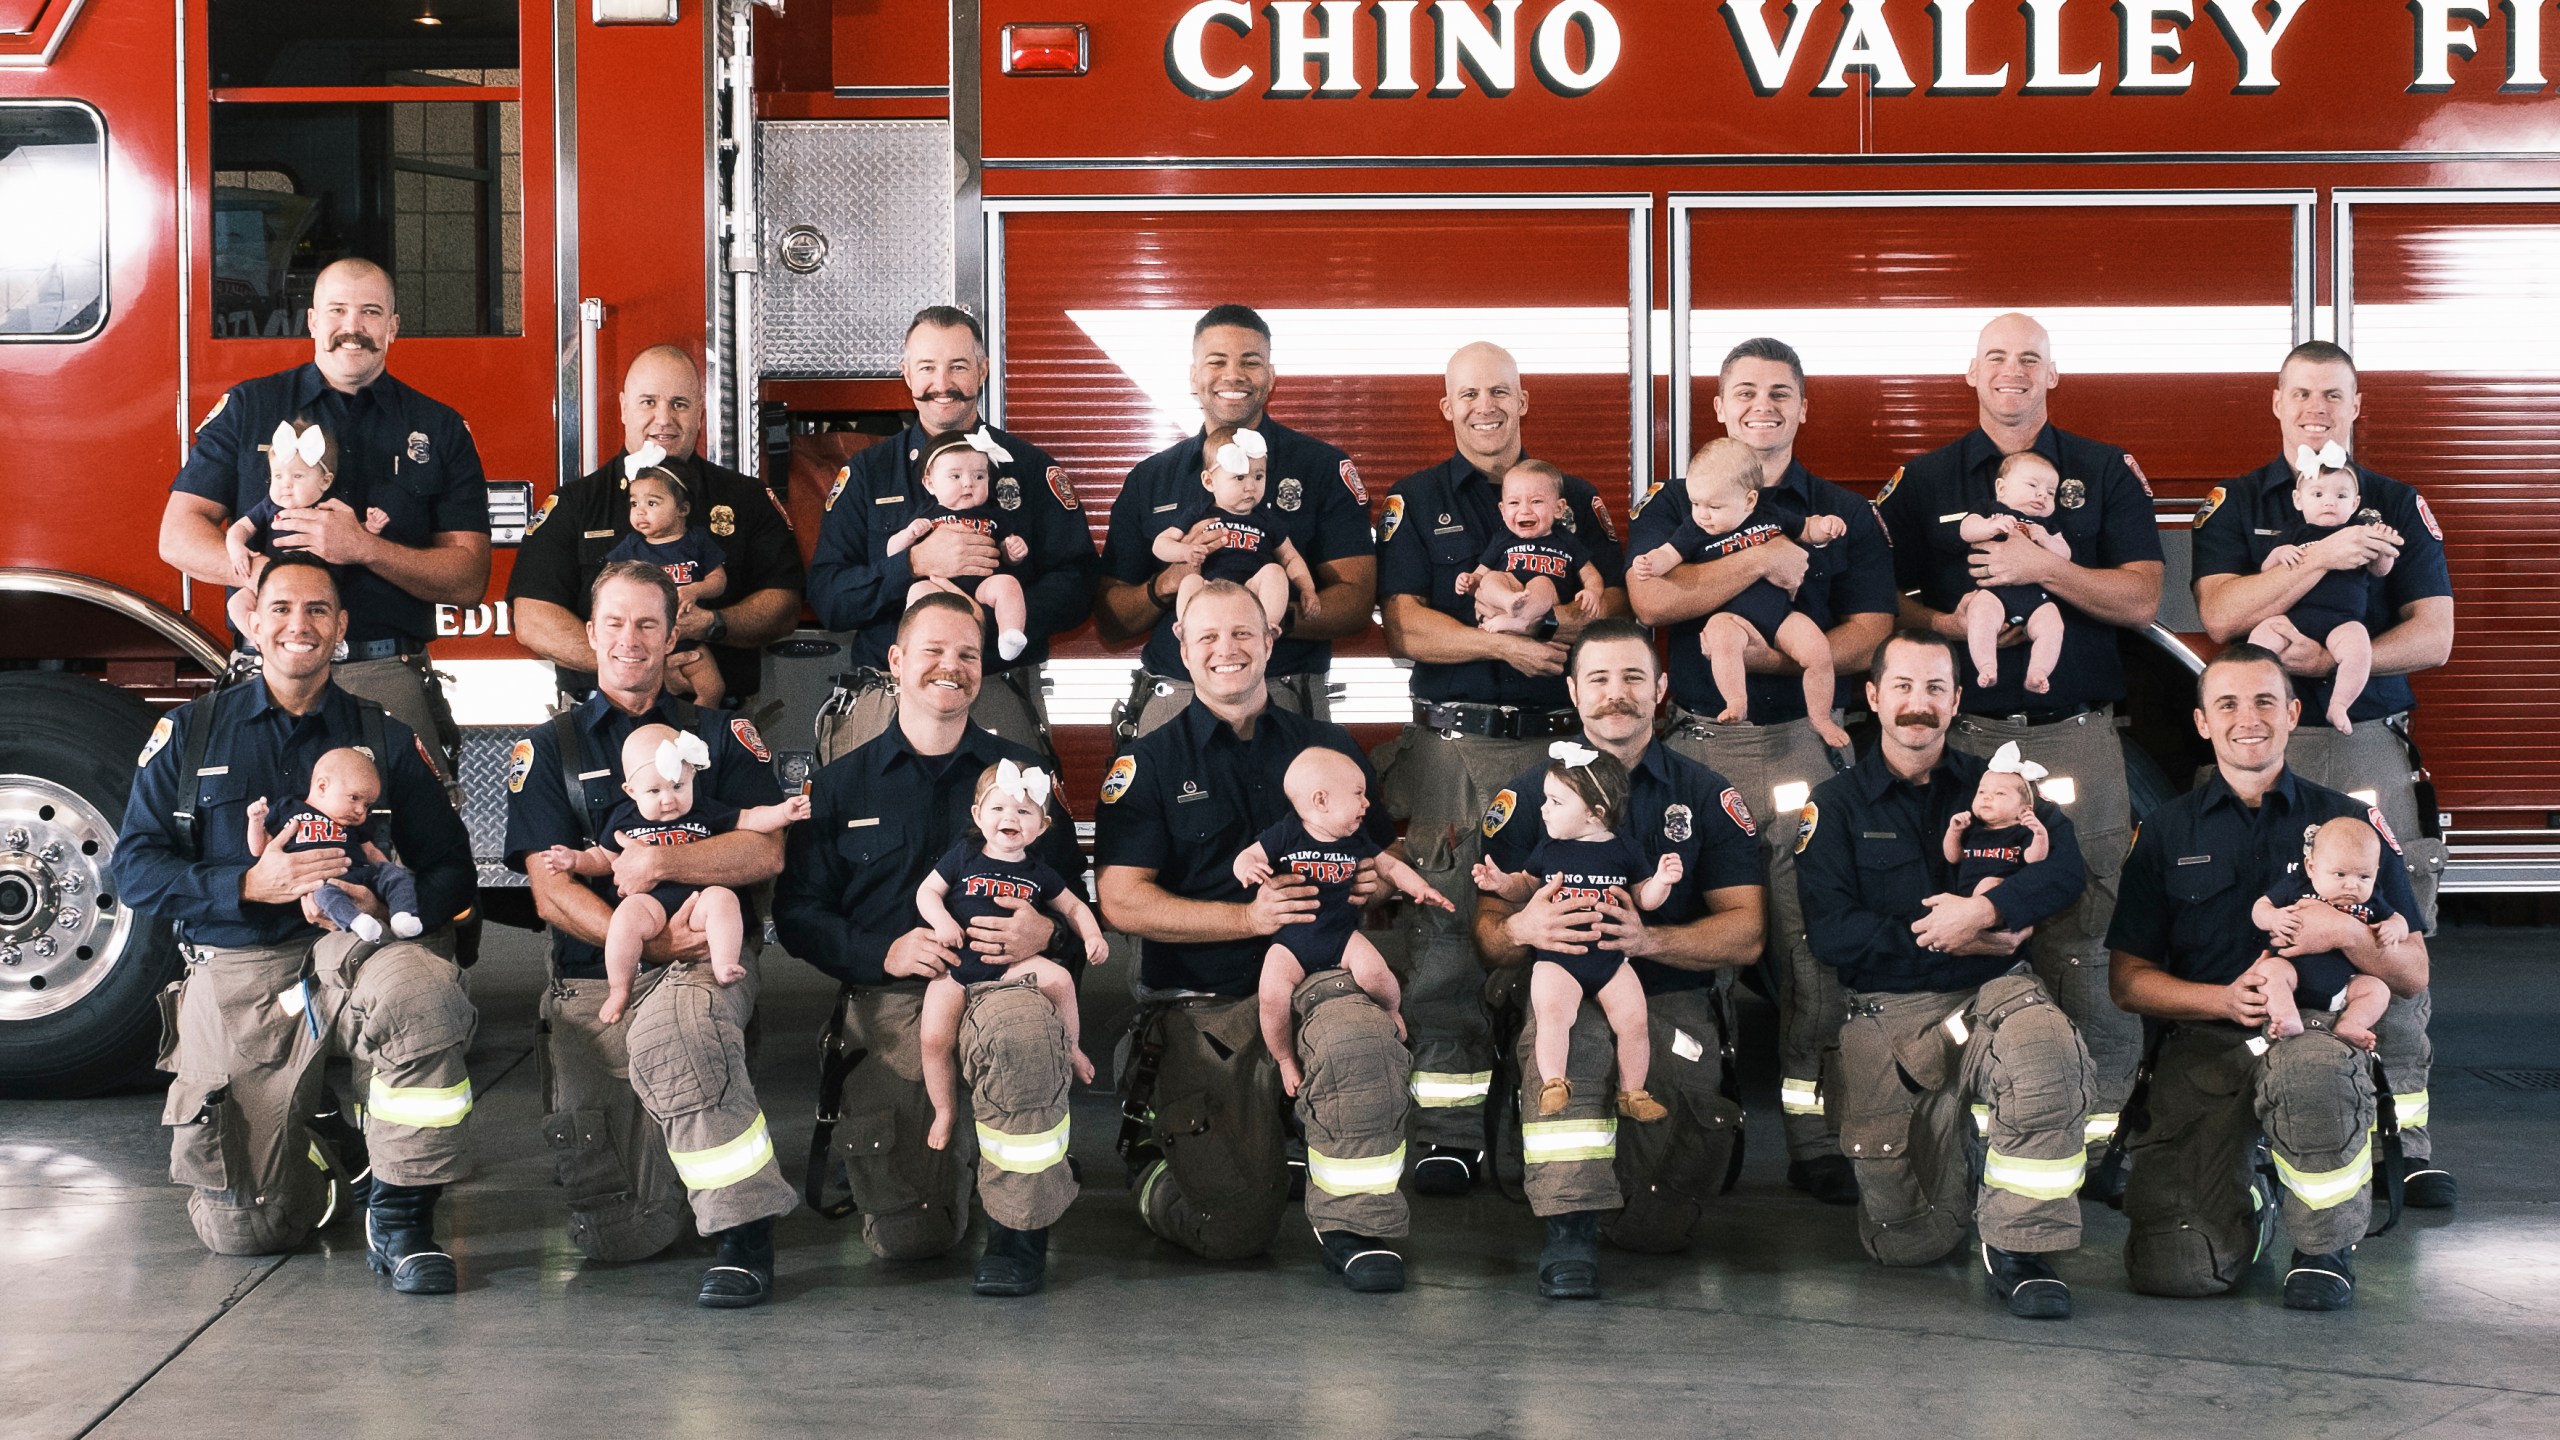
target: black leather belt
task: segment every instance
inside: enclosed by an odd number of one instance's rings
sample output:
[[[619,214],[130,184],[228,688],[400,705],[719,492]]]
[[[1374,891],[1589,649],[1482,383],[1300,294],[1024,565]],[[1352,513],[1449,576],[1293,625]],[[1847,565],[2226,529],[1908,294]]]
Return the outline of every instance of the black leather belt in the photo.
[[[2056,724],[2096,712],[2099,707],[2078,705],[1993,714],[1976,714],[1971,718],[2035,726]]]
[[[344,662],[372,661],[421,654],[425,648],[422,643],[405,636],[364,642],[347,642]]]
[[[1415,722],[1442,733],[1461,733],[1493,738],[1530,739],[1579,734],[1582,720],[1575,710],[1522,710],[1516,707],[1459,702],[1416,702],[1414,706]]]

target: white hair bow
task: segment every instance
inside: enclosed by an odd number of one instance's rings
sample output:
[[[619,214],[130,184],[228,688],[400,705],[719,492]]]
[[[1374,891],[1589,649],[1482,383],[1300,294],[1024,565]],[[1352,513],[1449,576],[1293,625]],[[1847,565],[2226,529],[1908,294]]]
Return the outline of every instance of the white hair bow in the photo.
[[[667,452],[654,442],[645,442],[639,450],[625,457],[623,464],[626,485],[646,470],[661,465],[667,458]]]
[[[326,437],[316,424],[298,431],[289,420],[279,422],[270,442],[270,453],[281,455],[288,454],[296,456],[307,465],[320,465],[326,452]]]
[[[1569,768],[1580,768],[1587,767],[1598,758],[1600,752],[1580,745],[1569,740],[1559,740],[1551,743],[1548,753],[1552,759],[1559,761]]]
[[[1009,451],[996,442],[983,425],[975,431],[966,434],[964,438],[969,447],[998,464],[1010,464],[1013,458]]]
[[[1051,791],[1051,779],[1044,770],[1037,767],[1023,768],[1008,760],[1000,760],[990,793],[1010,796],[1038,807],[1046,807]]]
[[[1993,772],[2016,774],[2032,786],[2041,781],[2048,775],[2047,768],[2035,762],[2023,759],[2016,741],[2004,743],[1990,760],[1988,768]]]
[[[655,751],[654,764],[661,777],[670,780],[677,778],[680,766],[707,771],[710,761],[707,743],[697,734],[681,731],[676,739],[661,742]]]
[[[1237,431],[1229,443],[1220,447],[1217,459],[1220,468],[1230,474],[1240,476],[1250,473],[1251,462],[1266,458],[1268,451],[1266,440],[1256,430],[1246,429]]]
[[[2337,442],[2332,440],[2316,450],[2307,445],[2297,445],[2294,467],[2298,473],[2307,476],[2323,471],[2343,470],[2348,464],[2348,452]]]

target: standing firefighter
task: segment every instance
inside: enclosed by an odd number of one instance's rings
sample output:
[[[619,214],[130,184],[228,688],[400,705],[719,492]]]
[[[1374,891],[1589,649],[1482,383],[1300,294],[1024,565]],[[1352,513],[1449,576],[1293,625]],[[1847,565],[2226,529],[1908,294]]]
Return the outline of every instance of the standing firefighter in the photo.
[[[328,567],[299,555],[276,558],[256,585],[251,638],[265,657],[261,676],[172,711],[143,751],[113,867],[124,904],[176,922],[189,963],[162,1065],[176,1074],[163,1115],[172,1132],[172,1179],[192,1187],[188,1211],[201,1241],[220,1255],[290,1251],[330,1217],[350,1176],[356,1203],[367,1203],[370,1262],[406,1294],[451,1293],[456,1266],[433,1238],[434,1211],[442,1188],[467,1174],[471,1084],[463,1061],[477,1022],[444,926],[471,903],[474,881],[467,834],[442,794],[423,743],[408,726],[332,684],[330,658],[349,623]],[[426,939],[374,944],[316,927],[315,891],[350,868],[343,848],[295,848],[279,837],[252,860],[247,809],[261,798],[281,812],[304,794],[324,753],[345,746],[366,749],[380,778],[373,833],[415,876]],[[337,1113],[326,1093],[325,1062],[335,1054],[352,1060],[363,1138],[341,1122],[316,1128],[307,1117]],[[345,887],[377,922],[388,918],[376,896]]]
[[[2032,927],[2071,906],[2084,883],[2073,825],[2060,808],[2039,798],[2033,808],[2049,837],[2049,853],[1980,896],[1958,894],[1943,842],[1954,816],[1967,810],[1990,763],[1948,745],[1960,693],[1955,653],[1937,636],[1905,630],[1881,646],[1866,691],[1881,728],[1877,746],[1852,769],[1817,786],[1799,821],[1796,876],[1814,955],[1839,971],[1848,1009],[1823,1087],[1844,1149],[1858,1169],[1862,1244],[1886,1265],[1928,1265],[1956,1249],[1968,1220],[1978,1225],[1987,1274],[2016,1316],[2066,1318],[2071,1296],[2044,1256],[2077,1247],[2082,1227],[2075,1197],[2085,1169],[2082,1118],[2092,1080],[2089,1053],[2050,993],[2019,957]]]
[[[2153,1068],[2146,1129],[2131,1142],[2137,1157],[2125,1198],[2127,1271],[2137,1292],[2184,1296],[2220,1293],[2238,1282],[2262,1254],[2278,1211],[2295,1248],[2281,1291],[2287,1308],[2333,1311],[2353,1304],[2353,1252],[2369,1223],[2377,1109],[2367,1056],[2331,1031],[2333,1016],[2307,1015],[2300,1034],[2269,1039],[2267,997],[2251,967],[2264,951],[2250,912],[2281,878],[2302,870],[2311,838],[2330,819],[2379,820],[2377,809],[2295,775],[2286,760],[2301,708],[2283,666],[2270,651],[2241,643],[2220,651],[2201,676],[2196,724],[2216,752],[2215,774],[2148,817],[2125,871],[2124,899],[2110,933],[2115,996],[2124,1009],[2169,1027]],[[2316,901],[2301,907],[2295,942],[2276,953],[2287,956],[2334,951],[2402,997],[2422,993],[2429,976],[2427,943],[2417,933],[2386,947],[2370,926]],[[2411,914],[2410,877],[2396,842],[2381,845],[2372,896]],[[2263,1136],[2281,1196],[2270,1197],[2256,1165]]]

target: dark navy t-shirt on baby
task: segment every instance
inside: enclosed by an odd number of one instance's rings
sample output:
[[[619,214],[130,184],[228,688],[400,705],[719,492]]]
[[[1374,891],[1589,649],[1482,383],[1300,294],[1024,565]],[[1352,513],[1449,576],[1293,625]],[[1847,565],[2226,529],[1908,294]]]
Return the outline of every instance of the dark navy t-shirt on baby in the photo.
[[[1000,902],[1007,898],[1023,899],[1044,911],[1067,891],[1067,883],[1053,867],[1031,856],[1011,862],[986,855],[981,838],[965,835],[945,853],[933,871],[946,882],[945,907],[964,931],[974,919],[1007,919],[1014,911]],[[1001,978],[1009,963],[966,952],[951,974],[960,984],[974,984]]]

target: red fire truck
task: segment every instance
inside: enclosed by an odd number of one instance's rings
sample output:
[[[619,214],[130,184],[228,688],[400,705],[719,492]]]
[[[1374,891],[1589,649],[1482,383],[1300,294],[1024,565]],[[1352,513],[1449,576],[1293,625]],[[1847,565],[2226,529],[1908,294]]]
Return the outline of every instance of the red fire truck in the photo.
[[[2420,487],[2448,532],[2462,638],[2417,688],[2455,892],[2560,889],[2560,754],[2543,721],[2560,657],[2560,201],[2560,24],[2546,0],[2314,6],[2306,0],[1794,0],[1116,0],[184,0],[0,0],[0,818],[0,1088],[61,1094],[118,1082],[148,1064],[157,990],[177,963],[165,928],[117,907],[105,869],[136,754],[159,710],[204,691],[222,658],[220,598],[157,559],[157,516],[192,429],[231,384],[308,359],[301,313],[320,265],[361,253],[397,272],[404,319],[393,370],[470,417],[490,478],[501,555],[487,605],[447,613],[437,654],[470,735],[473,833],[495,851],[502,737],[539,717],[548,679],[508,638],[505,546],[552,488],[618,447],[614,382],[639,348],[672,339],[703,357],[714,409],[706,450],[768,481],[811,543],[834,467],[907,405],[894,371],[907,315],[954,296],[986,316],[999,365],[988,408],[1066,462],[1098,539],[1125,469],[1196,423],[1185,383],[1189,319],[1212,302],[1249,301],[1274,322],[1279,415],[1350,450],[1364,499],[1448,451],[1437,373],[1458,343],[1493,338],[1522,361],[1535,451],[1594,481],[1621,516],[1708,431],[1715,362],[1740,337],[1779,334],[1807,356],[1813,409],[1801,451],[1816,472],[1869,487],[1972,422],[1960,372],[1983,317],[2021,307],[2047,321],[2064,375],[2056,420],[2125,447],[2151,479],[2172,561],[2162,623],[2129,648],[2145,789],[2161,794],[2199,758],[2183,712],[2201,627],[2187,598],[2185,530],[2213,483],[2264,462],[2272,369],[2295,340],[2333,337],[2357,351],[2368,395],[2359,458]],[[1091,792],[1132,660],[1083,637],[1059,647],[1050,698],[1073,793]],[[1377,739],[1405,717],[1403,679],[1375,638],[1340,648],[1337,715]],[[768,684],[802,737],[835,646],[813,631],[779,649]]]

